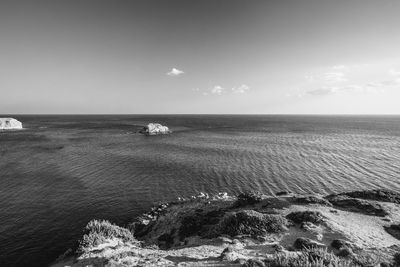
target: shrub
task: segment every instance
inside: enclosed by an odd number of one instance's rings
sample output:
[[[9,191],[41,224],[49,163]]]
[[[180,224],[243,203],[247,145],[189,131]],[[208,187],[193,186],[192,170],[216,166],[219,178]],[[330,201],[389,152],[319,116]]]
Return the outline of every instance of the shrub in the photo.
[[[340,239],[336,239],[331,242],[331,247],[336,249],[339,250],[346,247],[351,247],[351,244],[347,241]]]
[[[224,217],[221,222],[219,226],[219,231],[223,234],[227,234],[231,236],[242,235],[264,235],[268,233],[278,233],[283,231],[287,229],[286,227],[288,223],[286,219],[280,215],[263,214],[252,210],[242,210],[242,211],[231,213]]]
[[[237,200],[237,205],[240,206],[251,205],[259,203],[262,199],[262,194],[259,192],[246,192],[238,195]]]
[[[179,233],[180,241],[187,237],[196,235],[205,236],[209,235],[208,230],[209,226],[218,224],[221,219],[225,213],[225,211],[221,209],[217,209],[219,210],[215,210],[205,213],[200,213],[190,214],[184,217],[179,228],[178,235]]]
[[[400,253],[396,253],[393,258],[393,262],[395,267],[400,267]]]
[[[194,235],[197,235],[202,228],[202,221],[203,223],[202,217],[197,215],[183,217],[181,225],[179,229],[179,235],[181,240],[182,240],[186,237]]]
[[[322,223],[323,222],[325,218],[324,217],[320,212],[316,211],[296,211],[298,212],[293,212],[287,215],[287,218],[291,220],[296,223],[310,222],[316,224]]]
[[[396,224],[393,224],[389,226],[384,226],[384,229],[390,234],[394,237],[400,240],[400,224],[394,225]]]
[[[291,257],[285,254],[281,253],[276,254],[274,258],[265,262],[267,267],[346,267],[353,266],[351,262],[340,258],[329,252],[325,249],[317,248],[310,248],[302,251],[300,255]]]
[[[310,239],[308,238],[300,237],[296,239],[293,246],[297,249],[308,249],[321,247],[322,245],[317,242]]]
[[[165,233],[158,237],[158,243],[160,247],[163,247],[167,249],[171,247],[174,243],[174,239],[173,235],[174,231],[170,232],[172,233]]]
[[[84,235],[82,239],[79,243],[79,247],[78,250],[83,252],[104,242],[108,239],[118,238],[125,242],[131,242],[136,241],[132,234],[129,230],[110,223],[109,221],[103,220],[91,220],[86,226],[84,230]]]
[[[246,261],[242,266],[243,267],[264,267],[266,266],[265,263],[259,260],[254,259],[250,259]]]

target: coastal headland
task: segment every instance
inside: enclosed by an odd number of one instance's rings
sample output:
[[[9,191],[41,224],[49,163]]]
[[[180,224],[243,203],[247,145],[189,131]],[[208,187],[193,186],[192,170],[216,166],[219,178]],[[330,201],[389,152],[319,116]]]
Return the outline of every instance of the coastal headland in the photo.
[[[211,196],[205,193],[185,199],[181,198],[173,202],[159,204],[130,224],[123,227],[115,225],[108,221],[96,220],[89,222],[77,247],[71,249],[59,258],[52,266],[394,266],[400,266],[400,193],[384,190],[371,190],[340,193],[326,196],[316,195],[298,195],[287,192],[277,192],[273,197],[254,192],[241,193],[237,196],[230,196],[224,193]]]

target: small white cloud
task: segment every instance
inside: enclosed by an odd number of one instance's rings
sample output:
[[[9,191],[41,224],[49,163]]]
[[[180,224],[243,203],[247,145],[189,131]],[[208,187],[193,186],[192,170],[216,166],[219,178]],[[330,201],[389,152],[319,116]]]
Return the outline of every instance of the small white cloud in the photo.
[[[249,89],[250,91],[250,87],[247,85],[243,84],[237,88],[233,87],[235,88],[232,88],[232,91],[235,93],[241,94],[246,93]]]
[[[329,83],[338,82],[342,82],[347,81],[347,78],[345,78],[345,74],[342,72],[328,72],[326,73],[325,73],[323,78],[325,82],[331,82]]]
[[[176,68],[172,68],[171,71],[167,72],[167,75],[170,76],[178,76],[183,74],[185,72]]]
[[[353,85],[348,85],[341,88],[342,91],[353,92],[361,93],[364,92],[364,87],[359,85],[351,84]]]
[[[213,94],[222,95],[222,93],[223,93],[225,89],[218,85],[214,86],[211,90],[212,95]]]
[[[316,80],[314,76],[312,75],[307,75],[304,77],[307,82],[311,83],[315,81]]]
[[[336,70],[346,70],[348,67],[344,65],[335,65],[331,67],[333,68],[331,69]]]
[[[395,69],[390,69],[389,72],[390,75],[395,76],[400,76],[400,71]]]
[[[323,88],[313,89],[306,92],[306,93],[310,95],[321,96],[328,95],[336,93],[338,89],[335,87],[321,87]]]
[[[365,85],[364,92],[369,93],[381,93],[385,91],[384,89],[385,85],[381,82],[372,82]]]
[[[285,96],[287,97],[291,97],[302,98],[304,95],[304,93],[286,93]]]
[[[370,66],[370,64],[349,64],[345,65],[343,64],[339,64],[331,67],[332,70],[337,71],[342,71],[346,72],[359,69],[365,68]]]

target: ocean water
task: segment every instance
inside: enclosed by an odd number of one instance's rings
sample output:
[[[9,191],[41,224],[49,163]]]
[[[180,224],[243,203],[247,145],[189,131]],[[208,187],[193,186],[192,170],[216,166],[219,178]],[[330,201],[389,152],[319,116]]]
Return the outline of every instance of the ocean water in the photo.
[[[301,193],[319,193],[324,194],[352,190],[383,188],[400,191],[400,116],[273,116],[151,115],[104,115],[86,116],[12,116],[22,121],[26,129],[12,132],[0,132],[0,266],[46,266],[75,243],[87,222],[94,218],[107,219],[119,224],[126,224],[158,201],[173,200],[180,196],[190,196],[201,191],[210,193],[225,192],[234,194],[246,190],[257,190],[269,194],[283,190]],[[166,136],[144,136],[136,132],[149,122],[158,122],[168,126],[175,132]]]

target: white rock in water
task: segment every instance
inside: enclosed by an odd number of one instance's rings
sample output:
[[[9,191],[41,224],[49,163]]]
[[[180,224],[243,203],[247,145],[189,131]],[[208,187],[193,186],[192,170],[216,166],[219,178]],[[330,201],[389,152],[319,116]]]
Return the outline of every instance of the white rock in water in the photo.
[[[0,130],[18,129],[22,129],[22,123],[19,121],[13,118],[0,118]]]
[[[149,123],[148,125],[143,128],[144,129],[139,132],[146,134],[147,135],[152,135],[167,134],[171,133],[171,132],[167,126],[162,126],[161,124],[155,123]]]

